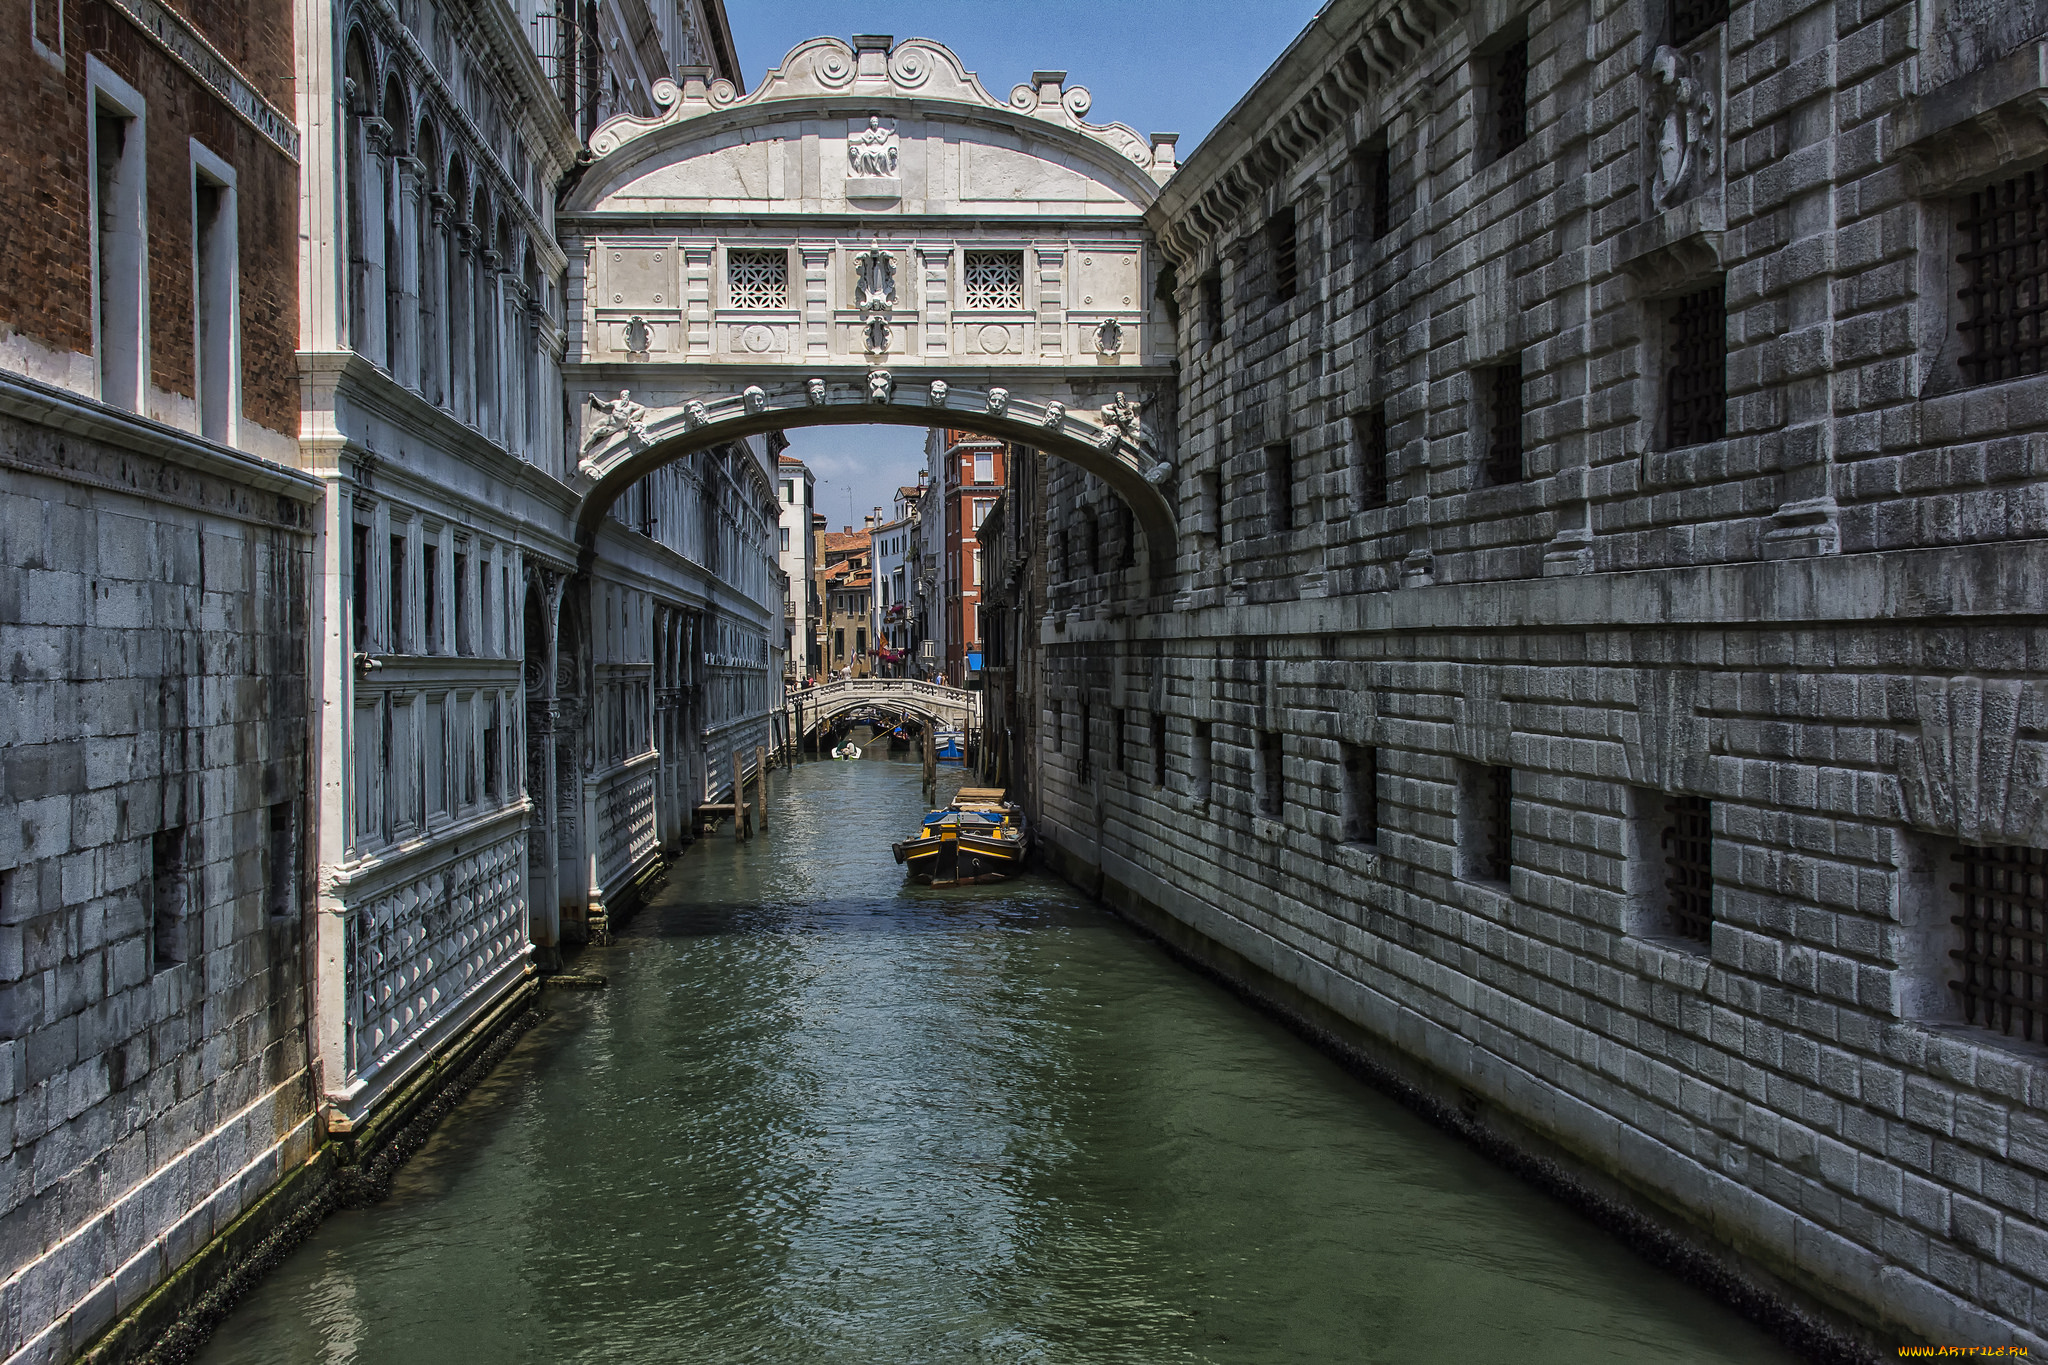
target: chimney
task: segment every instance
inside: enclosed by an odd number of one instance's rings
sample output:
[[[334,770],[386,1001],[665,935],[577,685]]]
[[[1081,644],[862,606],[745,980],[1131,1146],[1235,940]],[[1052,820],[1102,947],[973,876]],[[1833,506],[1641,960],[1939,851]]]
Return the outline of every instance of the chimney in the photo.
[[[876,524],[876,518],[873,514],[864,515],[864,531],[872,532]]]

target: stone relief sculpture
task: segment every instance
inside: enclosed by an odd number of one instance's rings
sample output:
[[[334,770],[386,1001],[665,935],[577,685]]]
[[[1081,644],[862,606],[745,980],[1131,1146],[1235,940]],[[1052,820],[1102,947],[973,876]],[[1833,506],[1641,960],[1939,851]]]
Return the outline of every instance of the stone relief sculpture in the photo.
[[[624,334],[625,345],[629,354],[644,355],[649,351],[651,344],[651,330],[641,316],[633,314],[626,326]]]
[[[1653,126],[1655,158],[1650,189],[1652,201],[1658,209],[1669,208],[1701,192],[1716,167],[1717,158],[1712,129],[1716,113],[1702,73],[1700,59],[1662,45],[1655,52],[1650,63],[1648,116]]]
[[[590,431],[582,449],[586,452],[615,435],[624,434],[636,442],[644,442],[647,438],[645,426],[648,408],[630,399],[630,390],[622,389],[617,399],[608,401],[597,398],[594,394],[589,396],[588,403],[599,410],[603,415]]]
[[[1064,422],[1066,411],[1065,406],[1061,403],[1055,401],[1047,404],[1042,421],[1042,425],[1048,428],[1057,428]]]
[[[806,401],[812,406],[825,406],[827,402],[827,384],[822,378],[814,377],[807,380],[805,384]]]
[[[885,312],[893,309],[896,303],[896,274],[894,257],[877,243],[856,258],[857,309],[863,312]]]
[[[870,371],[867,377],[867,395],[869,403],[884,404],[893,402],[893,377],[888,369],[877,368]]]
[[[931,382],[928,393],[928,402],[930,406],[937,408],[943,408],[946,404],[949,387],[946,381],[940,379]]]
[[[1110,435],[1112,445],[1115,438],[1121,438],[1135,445],[1139,443],[1141,432],[1141,414],[1142,400],[1134,402],[1126,398],[1124,392],[1118,390],[1113,401],[1100,409],[1099,418],[1101,424]]]
[[[851,175],[861,178],[893,178],[897,175],[898,145],[894,127],[884,127],[880,116],[869,116],[866,128],[852,134],[848,141],[849,170]]]
[[[865,323],[865,348],[868,352],[878,355],[886,355],[890,348],[892,337],[892,327],[886,319],[879,317],[872,317]]]
[[[1009,396],[1007,389],[1000,387],[992,387],[987,391],[986,402],[986,411],[990,414],[998,417],[1005,415]]]
[[[764,412],[767,406],[767,395],[759,385],[749,385],[742,392],[743,409],[749,414],[758,414]]]
[[[691,400],[683,405],[683,417],[686,430],[695,430],[709,423],[708,412],[704,403],[697,400]]]
[[[1107,319],[1096,328],[1095,345],[1099,355],[1113,355],[1121,353],[1123,340],[1123,327],[1114,319]]]

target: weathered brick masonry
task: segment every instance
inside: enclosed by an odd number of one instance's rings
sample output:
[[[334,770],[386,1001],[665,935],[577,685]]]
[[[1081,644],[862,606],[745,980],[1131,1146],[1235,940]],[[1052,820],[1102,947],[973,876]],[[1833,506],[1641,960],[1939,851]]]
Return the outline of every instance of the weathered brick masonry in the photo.
[[[1040,800],[1060,857],[1187,926],[1504,1125],[1557,1148],[1815,1298],[1901,1338],[2048,1347],[2048,1054],[2037,1018],[1962,1001],[1964,881],[2016,865],[2038,899],[2047,826],[2047,382],[2038,353],[1979,383],[1957,298],[1971,196],[2048,162],[2048,140],[2025,112],[2044,44],[1909,4],[1662,6],[1640,1],[1451,7],[1339,0],[1188,161],[1148,216],[1172,263],[1179,315],[1179,599],[1146,601],[1143,555],[1125,569],[1114,502],[1073,469],[1052,471]],[[1154,784],[1152,717],[1165,716],[1166,782]]]

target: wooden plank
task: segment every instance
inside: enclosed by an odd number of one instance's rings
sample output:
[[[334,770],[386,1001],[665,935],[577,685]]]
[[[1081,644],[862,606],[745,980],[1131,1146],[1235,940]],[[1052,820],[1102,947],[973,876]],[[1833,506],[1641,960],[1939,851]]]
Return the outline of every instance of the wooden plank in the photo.
[[[757,770],[757,802],[759,814],[759,827],[763,834],[767,832],[769,825],[767,794],[767,774],[768,770],[767,753],[766,748],[758,745],[756,750]]]

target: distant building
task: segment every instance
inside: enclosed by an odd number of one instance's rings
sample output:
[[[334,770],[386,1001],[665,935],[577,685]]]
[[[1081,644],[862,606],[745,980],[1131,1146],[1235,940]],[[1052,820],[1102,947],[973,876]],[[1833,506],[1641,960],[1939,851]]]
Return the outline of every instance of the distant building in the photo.
[[[787,577],[784,605],[784,626],[789,642],[784,678],[798,680],[819,668],[820,607],[816,574],[817,542],[811,530],[816,479],[801,460],[785,453],[780,458],[777,494],[781,511],[777,533],[780,567]]]
[[[1006,443],[959,430],[935,428],[927,438],[929,523],[924,528],[923,542],[934,581],[926,628],[934,643],[938,670],[954,685],[978,686],[984,628],[981,608],[986,576],[984,558],[974,534],[1002,492],[1009,450]]]
[[[857,532],[850,529],[819,534],[819,594],[824,607],[824,669],[828,674],[848,670],[852,676],[868,676],[870,639],[869,608],[872,585],[870,558],[872,547],[871,526]]]
[[[912,624],[911,584],[908,558],[917,527],[911,516],[899,515],[896,519],[876,525],[872,532],[872,637],[875,642],[877,672],[889,676],[906,676]]]

